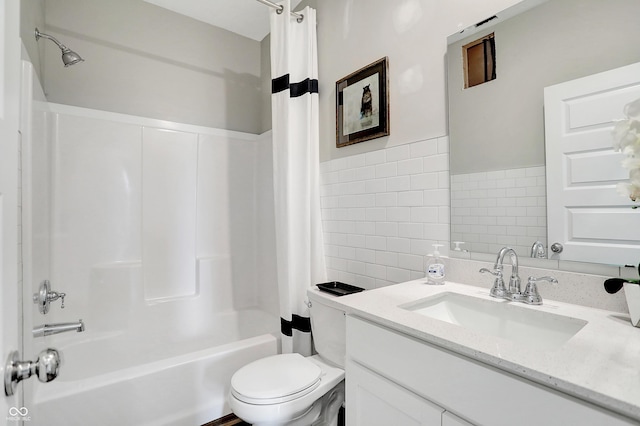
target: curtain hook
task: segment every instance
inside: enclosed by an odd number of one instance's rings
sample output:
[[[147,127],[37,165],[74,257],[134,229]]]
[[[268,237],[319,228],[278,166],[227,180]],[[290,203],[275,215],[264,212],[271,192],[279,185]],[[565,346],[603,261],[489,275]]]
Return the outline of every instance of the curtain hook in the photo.
[[[295,20],[299,23],[302,23],[304,19],[304,15],[303,14],[299,14],[301,15]]]
[[[278,14],[282,14],[284,10],[284,6],[282,5],[280,5],[280,7],[276,9],[276,13]]]

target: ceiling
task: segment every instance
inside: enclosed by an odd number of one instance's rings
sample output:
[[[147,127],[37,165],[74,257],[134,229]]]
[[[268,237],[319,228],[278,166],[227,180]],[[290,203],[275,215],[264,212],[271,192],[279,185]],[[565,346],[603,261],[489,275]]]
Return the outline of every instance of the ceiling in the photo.
[[[222,28],[260,42],[270,31],[269,26],[269,7],[254,0],[144,0],[144,1],[209,24],[218,27]],[[294,9],[302,0],[291,0],[291,5]]]

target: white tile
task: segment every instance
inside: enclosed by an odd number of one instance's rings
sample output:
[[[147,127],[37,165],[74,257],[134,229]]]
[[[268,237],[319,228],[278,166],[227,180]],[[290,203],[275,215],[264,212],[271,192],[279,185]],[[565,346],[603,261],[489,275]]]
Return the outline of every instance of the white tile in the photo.
[[[397,206],[398,193],[393,192],[391,193],[374,194],[376,198],[375,205],[378,206],[386,206],[393,207]]]
[[[347,161],[347,168],[356,168],[363,167],[366,165],[365,160],[365,154],[358,154],[348,157],[346,157]]]
[[[386,250],[386,238],[381,236],[367,236],[366,239],[366,248],[373,250]]]
[[[444,240],[448,239],[450,234],[449,225],[439,224],[424,224],[424,234],[425,238],[433,239],[438,240]]]
[[[376,235],[381,236],[389,236],[394,237],[398,235],[398,223],[394,222],[376,222]]]
[[[410,144],[410,154],[411,158],[417,158],[426,156],[430,155],[434,155],[438,153],[438,139],[431,139]]]
[[[445,189],[449,189],[451,184],[450,180],[451,182],[450,176],[448,171],[438,172],[438,188]]]
[[[376,171],[375,166],[365,166],[367,167],[362,167],[354,169],[353,170],[353,179],[356,180],[363,180],[372,179],[376,177]]]
[[[406,160],[397,161],[397,175],[412,175],[422,173],[423,169],[423,163],[421,158],[414,158]]]
[[[354,260],[356,259],[356,253],[355,248],[351,247],[347,247],[341,246],[339,249],[339,256],[341,259]]]
[[[445,137],[440,137],[437,139],[438,153],[449,153],[449,137],[447,136],[443,136]]]
[[[409,145],[402,145],[400,146],[393,147],[386,150],[386,161],[390,162],[393,161],[397,161],[404,160],[410,158],[409,149]]]
[[[438,207],[411,207],[411,222],[423,222],[436,223],[438,220]]]
[[[423,223],[399,223],[398,230],[398,236],[401,237],[412,238],[419,239],[423,237]]]
[[[425,265],[424,256],[411,254],[398,254],[398,265],[400,268],[417,271],[425,271]]]
[[[397,191],[402,191],[409,190],[411,186],[411,176],[398,176],[396,177],[392,177],[386,178],[386,187],[388,192]]]
[[[424,174],[411,175],[411,190],[438,189],[439,185],[438,173],[422,173]],[[466,182],[462,184],[465,185],[470,182]]]
[[[409,270],[392,267],[387,267],[387,280],[392,281],[390,282],[396,283],[405,282],[411,280],[411,275]]]
[[[370,277],[382,279],[386,279],[386,267],[381,265],[367,263],[366,266],[366,275]]]
[[[391,252],[402,253],[410,253],[410,239],[406,238],[388,237],[387,240],[387,250]]]
[[[366,237],[363,235],[352,234],[348,234],[347,237],[347,242],[348,246],[356,248],[365,248],[366,246]]]
[[[510,169],[505,171],[505,176],[508,178],[516,178],[525,177],[526,175],[526,170],[524,169]]]
[[[426,172],[432,172],[449,171],[449,158],[448,154],[437,154],[439,155],[428,156],[423,158],[423,170]]]
[[[398,266],[398,255],[399,254],[385,251],[376,251],[376,264],[388,266]]]
[[[370,263],[375,263],[375,261],[376,251],[371,249],[365,249],[360,248],[356,249],[356,259],[359,261]]]
[[[437,189],[435,190],[427,190],[423,191],[423,200],[424,198],[423,206],[438,206],[449,205],[449,191],[442,189]]]
[[[388,177],[392,177],[397,175],[397,163],[395,162],[392,162],[388,163],[376,165],[376,177],[379,178]]]
[[[369,221],[375,221],[373,222],[383,221],[387,220],[387,212],[386,208],[382,207],[378,207],[380,208],[370,208],[366,209],[366,220]]]
[[[382,149],[380,150],[374,151],[366,153],[365,161],[367,165],[375,165],[385,163],[386,159],[386,150]]]
[[[393,222],[409,222],[411,217],[410,212],[410,207],[386,207],[386,220]]]
[[[423,191],[403,191],[398,193],[397,202],[398,206],[423,206]]]
[[[387,191],[387,179],[383,178],[375,179],[364,181],[365,187],[365,192],[370,193],[376,193],[383,192]]]
[[[348,162],[347,158],[344,157],[342,158],[332,160],[331,165],[332,172],[333,171],[339,171],[348,168]]]
[[[375,235],[375,222],[357,222],[356,225],[356,232],[357,234],[366,235]]]
[[[347,262],[347,271],[352,273],[361,275],[365,275],[366,271],[366,265],[364,262],[356,261],[351,260]]]

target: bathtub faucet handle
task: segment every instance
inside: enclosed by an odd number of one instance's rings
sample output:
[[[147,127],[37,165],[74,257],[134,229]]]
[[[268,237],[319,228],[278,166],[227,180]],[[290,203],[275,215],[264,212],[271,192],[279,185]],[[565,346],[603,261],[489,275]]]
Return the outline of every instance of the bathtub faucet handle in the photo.
[[[64,298],[66,297],[66,293],[60,292],[55,291],[51,289],[51,285],[49,280],[45,280],[40,283],[38,292],[33,295],[33,302],[38,305],[40,313],[45,314],[49,312],[50,303],[58,299],[61,299],[61,308],[64,308]]]

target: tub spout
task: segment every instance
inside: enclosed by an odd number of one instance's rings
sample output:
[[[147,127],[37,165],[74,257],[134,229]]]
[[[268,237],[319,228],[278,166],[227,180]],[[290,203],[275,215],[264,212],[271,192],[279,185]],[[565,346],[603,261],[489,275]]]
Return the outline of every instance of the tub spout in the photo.
[[[46,324],[39,326],[35,327],[32,331],[34,337],[39,337],[52,335],[70,331],[82,332],[85,331],[85,327],[81,318],[78,322],[72,323],[68,323]]]

